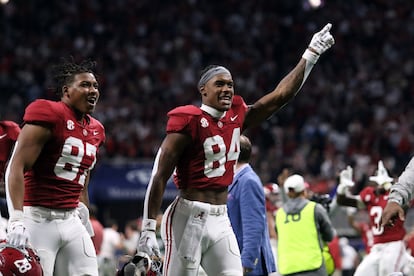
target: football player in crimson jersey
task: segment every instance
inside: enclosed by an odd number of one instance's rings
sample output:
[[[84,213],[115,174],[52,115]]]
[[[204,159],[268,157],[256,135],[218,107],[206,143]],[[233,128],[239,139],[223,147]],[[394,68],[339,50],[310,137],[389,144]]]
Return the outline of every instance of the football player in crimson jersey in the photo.
[[[374,241],[373,232],[372,234],[372,229],[369,222],[365,221],[359,221],[355,219],[355,216],[358,211],[358,209],[353,207],[347,207],[346,211],[348,223],[360,236],[364,245],[364,249],[366,254],[369,254],[370,251]]]
[[[202,101],[201,107],[190,105],[178,107],[168,112],[167,133],[156,156],[144,203],[142,231],[137,252],[145,252],[151,256],[160,254],[156,238],[156,217],[160,209],[167,181],[174,172],[174,181],[179,190],[179,195],[164,213],[161,228],[161,233],[165,246],[165,256],[163,270],[163,275],[197,275],[200,264],[208,275],[242,275],[243,271],[237,242],[229,221],[226,208],[227,190],[233,179],[234,167],[239,155],[239,139],[243,130],[259,124],[281,108],[294,97],[304,83],[320,55],[334,45],[334,40],[330,32],[331,24],[327,24],[322,30],[314,35],[308,47],[295,67],[277,86],[273,91],[262,97],[249,107],[240,96],[235,95],[233,78],[229,70],[222,66],[209,66],[202,72],[198,85]]]
[[[7,220],[3,217],[8,217],[8,214],[5,197],[5,191],[4,174],[6,169],[6,165],[9,159],[13,149],[16,140],[20,132],[20,128],[18,124],[12,121],[4,120],[0,122],[0,198],[0,208],[1,212],[0,217],[0,239],[6,239],[6,232]]]
[[[53,67],[57,90],[61,98],[59,102],[40,99],[33,102],[27,106],[23,119],[24,123],[6,171],[6,186],[7,202],[10,214],[7,240],[12,246],[25,247],[28,242],[37,250],[45,275],[98,275],[97,261],[94,246],[90,237],[93,233],[89,220],[88,203],[88,186],[90,173],[96,162],[98,150],[105,140],[104,126],[90,115],[94,110],[99,98],[98,83],[94,72],[95,62],[86,60],[78,64],[71,60],[65,61]]]
[[[381,216],[386,205],[393,179],[388,174],[381,160],[378,165],[377,175],[370,177],[370,181],[375,182],[376,186],[367,186],[360,192],[358,196],[353,196],[346,190],[354,185],[352,178],[352,168],[349,166],[340,173],[340,183],[337,188],[337,203],[344,206],[355,207],[359,209],[366,208],[370,217],[370,225],[373,237],[373,244],[368,255],[366,255],[355,271],[355,276],[372,275],[387,276],[394,272],[401,272],[408,261],[408,255],[403,239],[406,233],[402,220],[396,220],[394,228],[381,226]]]
[[[6,164],[11,154],[14,145],[20,132],[20,128],[18,124],[12,121],[4,120],[0,122],[0,195],[5,197],[4,182],[4,173],[6,168]]]

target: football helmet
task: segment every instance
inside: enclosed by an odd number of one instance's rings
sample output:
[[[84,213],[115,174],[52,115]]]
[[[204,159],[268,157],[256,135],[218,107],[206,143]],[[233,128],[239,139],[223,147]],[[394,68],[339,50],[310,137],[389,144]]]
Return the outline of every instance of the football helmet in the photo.
[[[162,261],[159,257],[150,258],[147,253],[142,252],[138,252],[134,257],[131,257],[131,260],[124,265],[121,270],[117,271],[117,276],[158,276],[162,275]]]
[[[28,247],[24,249],[17,248],[12,246],[5,241],[7,240],[0,240],[0,276],[43,276],[43,271],[40,263],[40,259],[32,248]]]
[[[263,188],[264,188],[265,197],[266,196],[270,196],[272,194],[279,194],[279,188],[278,184],[270,182],[270,183],[265,184]]]

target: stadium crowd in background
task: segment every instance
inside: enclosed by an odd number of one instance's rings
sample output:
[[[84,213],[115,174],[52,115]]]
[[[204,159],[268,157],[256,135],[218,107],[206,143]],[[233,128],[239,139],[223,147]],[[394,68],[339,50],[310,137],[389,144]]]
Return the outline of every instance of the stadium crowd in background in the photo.
[[[312,78],[301,93],[301,97],[260,127],[248,133],[260,153],[261,159],[252,159],[252,164],[264,182],[273,181],[286,164],[302,173],[310,183],[320,183],[333,190],[335,174],[347,164],[354,164],[356,180],[362,177],[381,159],[393,165],[388,167],[391,174],[399,173],[408,161],[413,148],[412,121],[413,92],[414,50],[410,43],[414,29],[412,10],[414,5],[413,1],[376,1],[340,0],[326,1],[322,7],[314,10],[305,5],[305,1],[223,1],[217,6],[206,0],[177,2],[171,1],[71,1],[67,3],[38,0],[33,1],[11,1],[0,7],[0,15],[4,39],[0,46],[1,53],[0,64],[1,113],[7,118],[19,122],[26,105],[37,97],[54,97],[48,89],[50,83],[42,71],[51,59],[70,53],[75,56],[90,55],[99,61],[103,78],[101,84],[103,94],[95,114],[107,129],[107,142],[101,154],[108,159],[127,158],[152,158],[164,136],[165,117],[158,114],[182,104],[199,103],[198,93],[194,92],[199,69],[204,65],[220,61],[234,73],[240,94],[251,104],[256,91],[269,91],[283,74],[291,68],[310,34],[326,22],[332,22],[339,41],[337,45],[319,65]]]
[[[225,1],[216,6],[207,0],[173,1],[84,1],[78,0],[67,2],[37,0],[33,1],[12,1],[0,6],[0,22],[4,39],[0,45],[0,113],[2,118],[21,123],[26,105],[37,98],[56,99],[44,70],[51,61],[69,53],[77,57],[91,56],[99,62],[100,90],[104,91],[94,114],[106,127],[107,141],[100,153],[101,157],[110,161],[121,159],[152,159],[164,136],[165,117],[158,115],[173,107],[192,102],[199,105],[199,98],[194,86],[198,75],[197,71],[202,65],[224,61],[235,75],[239,93],[250,103],[257,91],[270,90],[295,61],[306,38],[324,22],[333,22],[337,44],[318,65],[297,100],[292,102],[265,123],[247,133],[254,143],[254,150],[260,158],[253,157],[251,163],[264,182],[273,182],[285,167],[301,173],[309,182],[312,189],[323,193],[335,190],[337,173],[348,164],[353,165],[355,184],[362,183],[375,168],[378,160],[383,159],[387,164],[391,175],[399,175],[410,159],[414,147],[412,112],[414,88],[412,80],[414,73],[414,49],[411,44],[414,31],[414,2],[401,0],[347,1],[336,0],[328,1],[319,9],[314,10],[304,5],[304,1]]]

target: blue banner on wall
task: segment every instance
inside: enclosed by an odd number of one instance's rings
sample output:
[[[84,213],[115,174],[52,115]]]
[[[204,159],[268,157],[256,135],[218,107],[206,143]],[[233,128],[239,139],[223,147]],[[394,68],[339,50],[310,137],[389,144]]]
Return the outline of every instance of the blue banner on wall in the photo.
[[[149,162],[139,162],[116,164],[101,161],[94,169],[91,176],[89,187],[90,202],[110,200],[143,200],[145,196],[147,186],[149,182],[151,175],[153,163]],[[167,184],[163,199],[172,199],[177,195],[178,191],[171,179]]]

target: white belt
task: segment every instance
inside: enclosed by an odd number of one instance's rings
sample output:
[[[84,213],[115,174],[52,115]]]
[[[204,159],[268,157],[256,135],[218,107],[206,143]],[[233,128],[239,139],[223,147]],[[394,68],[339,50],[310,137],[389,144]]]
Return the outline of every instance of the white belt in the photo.
[[[177,207],[181,207],[187,210],[182,210],[180,211],[184,211],[189,214],[190,214],[192,209],[194,206],[205,205],[207,210],[208,207],[209,209],[209,215],[217,216],[221,216],[227,214],[227,206],[225,205],[216,205],[205,203],[204,203],[197,201],[193,201],[185,199],[179,196],[178,200]]]
[[[42,218],[49,220],[58,219],[66,219],[74,215],[76,209],[63,210],[57,209],[51,209],[43,207],[28,206],[24,206],[24,212],[32,216],[34,216]]]

